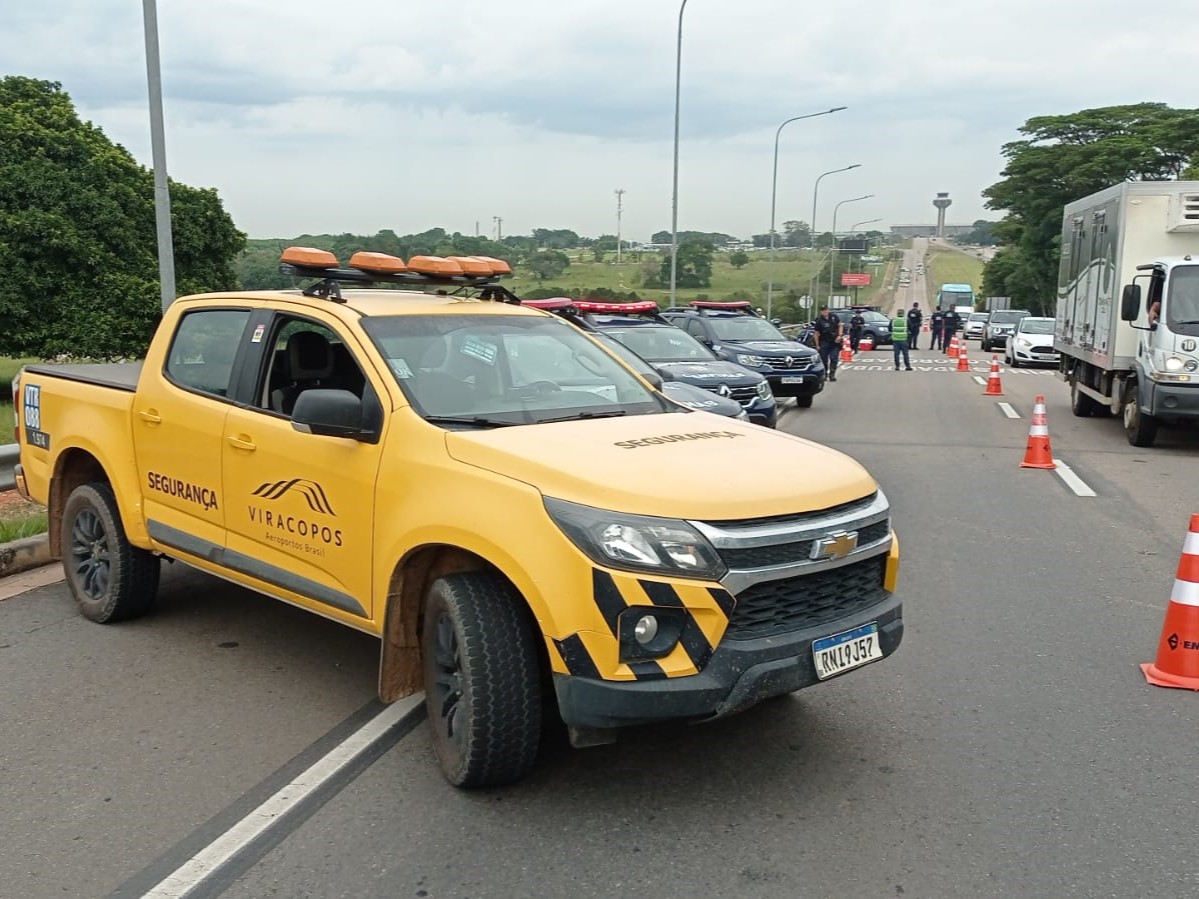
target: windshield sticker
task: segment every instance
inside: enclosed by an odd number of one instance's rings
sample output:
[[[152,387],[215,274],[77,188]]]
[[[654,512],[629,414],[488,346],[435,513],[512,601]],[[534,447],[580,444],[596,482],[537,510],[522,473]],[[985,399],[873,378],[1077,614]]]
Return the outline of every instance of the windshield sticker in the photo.
[[[489,365],[494,365],[499,348],[494,344],[474,338],[468,338],[461,347],[459,353],[478,359]]]
[[[736,438],[746,436],[745,434],[729,431],[713,431],[684,434],[665,435],[615,442],[614,446],[629,449],[645,446],[719,438]]]
[[[391,368],[396,377],[402,380],[406,380],[412,378],[413,374],[406,361],[402,358],[388,359]]]
[[[255,344],[259,343],[262,341],[265,331],[265,324],[260,323],[256,327],[252,336],[251,342]]]

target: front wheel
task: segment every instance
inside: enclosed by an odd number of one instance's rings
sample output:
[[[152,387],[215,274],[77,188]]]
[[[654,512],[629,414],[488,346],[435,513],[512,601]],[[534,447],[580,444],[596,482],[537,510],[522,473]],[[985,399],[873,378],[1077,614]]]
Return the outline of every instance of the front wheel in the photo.
[[[1136,382],[1131,380],[1126,383],[1123,412],[1123,423],[1128,441],[1131,445],[1139,447],[1151,447],[1155,441],[1158,427],[1158,420],[1151,416],[1143,414],[1139,407]]]
[[[796,401],[797,407],[802,408],[810,408],[813,404],[814,396],[797,396]]]
[[[1082,392],[1077,374],[1070,382],[1071,390],[1071,411],[1077,417],[1093,417],[1101,407],[1093,398]]]
[[[159,558],[153,554],[130,544],[124,531],[114,494],[107,483],[96,482],[75,487],[64,505],[62,526],[63,560],[66,583],[82,615],[98,623],[107,623],[141,616],[152,607],[157,591],[160,572]]]
[[[541,716],[538,655],[531,621],[522,599],[508,583],[492,573],[468,572],[444,576],[434,581],[426,594],[421,642],[426,700],[435,751],[445,778],[455,786],[467,788],[501,785],[519,780],[529,772],[537,755]]]

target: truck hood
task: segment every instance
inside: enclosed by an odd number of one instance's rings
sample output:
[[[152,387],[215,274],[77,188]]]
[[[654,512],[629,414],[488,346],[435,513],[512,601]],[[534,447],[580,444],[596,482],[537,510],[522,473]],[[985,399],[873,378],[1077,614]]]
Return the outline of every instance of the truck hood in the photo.
[[[675,380],[691,384],[714,387],[724,382],[732,386],[755,386],[763,380],[762,376],[734,363],[715,359],[710,361],[694,362],[660,362],[652,363],[655,369]]]
[[[545,495],[595,507],[636,514],[713,521],[752,518],[821,510],[870,495],[878,485],[859,463],[836,450],[780,432],[702,412],[638,416],[501,428],[485,431],[447,431],[446,444],[449,455],[458,461],[527,483]]]

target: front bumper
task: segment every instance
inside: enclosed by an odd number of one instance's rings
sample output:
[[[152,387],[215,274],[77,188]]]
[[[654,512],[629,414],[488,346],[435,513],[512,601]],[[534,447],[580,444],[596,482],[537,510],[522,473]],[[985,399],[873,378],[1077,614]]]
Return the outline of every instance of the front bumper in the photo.
[[[1047,352],[1035,352],[1035,348],[1021,347],[1013,342],[1010,347],[1010,354],[1016,362],[1034,364],[1058,365],[1060,361],[1060,354],[1051,350]]]
[[[889,593],[881,602],[840,619],[780,636],[769,636],[756,639],[722,641],[699,674],[677,678],[615,682],[555,673],[554,682],[561,717],[568,726],[606,729],[666,720],[707,720],[736,713],[771,697],[783,695],[818,683],[811,643],[819,638],[846,631],[870,622],[877,622],[879,644],[885,659],[898,648],[903,637],[902,604],[897,596]]]
[[[1199,384],[1185,385],[1156,382],[1151,380],[1147,383],[1151,386],[1150,400],[1151,408],[1148,414],[1163,418],[1199,418]]]
[[[822,391],[825,385],[825,371],[822,365],[820,368],[801,371],[794,371],[782,370],[760,372],[766,376],[772,391],[776,397],[801,397],[814,396]]]
[[[778,411],[776,401],[772,400],[757,400],[743,408],[752,423],[772,428],[777,426]]]

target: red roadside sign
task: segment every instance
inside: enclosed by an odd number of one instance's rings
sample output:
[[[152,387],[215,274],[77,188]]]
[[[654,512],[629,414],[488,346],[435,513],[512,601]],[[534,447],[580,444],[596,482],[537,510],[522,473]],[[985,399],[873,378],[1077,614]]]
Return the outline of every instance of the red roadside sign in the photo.
[[[841,276],[841,286],[869,286],[871,282],[871,275],[868,273],[843,273]]]

